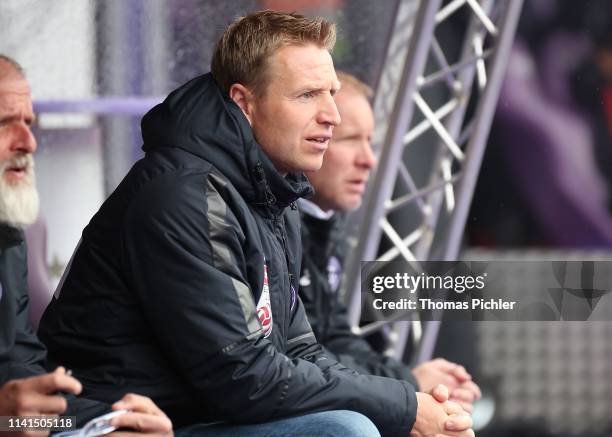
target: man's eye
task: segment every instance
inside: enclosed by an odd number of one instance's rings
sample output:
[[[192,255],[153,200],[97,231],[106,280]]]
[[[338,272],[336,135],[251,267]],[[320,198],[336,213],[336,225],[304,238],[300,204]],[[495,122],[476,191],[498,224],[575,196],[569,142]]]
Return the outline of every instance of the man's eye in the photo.
[[[302,94],[301,97],[309,99],[310,98],[314,97],[316,93],[312,91],[310,91]]]

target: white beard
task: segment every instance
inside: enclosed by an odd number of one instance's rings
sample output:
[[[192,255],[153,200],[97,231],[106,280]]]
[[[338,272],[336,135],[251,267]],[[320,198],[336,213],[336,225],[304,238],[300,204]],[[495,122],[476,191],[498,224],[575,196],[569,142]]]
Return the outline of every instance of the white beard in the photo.
[[[21,155],[0,164],[0,222],[16,227],[22,228],[31,224],[37,219],[39,208],[39,198],[35,183],[34,163],[32,155]],[[27,164],[27,169],[25,177],[16,183],[9,183],[4,176],[6,169],[13,166],[22,166]]]

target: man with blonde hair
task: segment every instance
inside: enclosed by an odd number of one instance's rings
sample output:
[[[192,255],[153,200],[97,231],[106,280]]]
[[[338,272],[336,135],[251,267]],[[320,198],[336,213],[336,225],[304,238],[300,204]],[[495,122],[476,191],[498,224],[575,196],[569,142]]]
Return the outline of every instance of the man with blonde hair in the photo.
[[[302,172],[317,170],[340,118],[333,98],[339,87],[330,52],[335,40],[335,25],[322,19],[310,19],[299,15],[264,11],[250,14],[229,25],[216,47],[210,73],[194,79],[176,90],[142,119],[145,158],[138,162],[89,223],[56,295],[41,323],[41,332],[49,347],[51,358],[64,357],[91,396],[103,400],[118,383],[123,389],[143,391],[160,404],[177,426],[216,421],[189,431],[212,436],[305,435],[374,436],[381,432],[387,435],[408,435],[415,421],[417,408],[414,390],[409,384],[387,378],[360,375],[328,358],[315,339],[297,294],[301,252],[297,198],[310,195],[313,190]],[[470,436],[471,419],[454,403],[437,401],[427,394],[416,422],[428,433],[442,431],[455,436]]]
[[[342,279],[344,259],[347,252],[344,213],[354,210],[360,206],[369,176],[376,163],[371,146],[371,139],[374,129],[374,116],[369,102],[373,95],[371,88],[350,73],[338,71],[337,75],[342,87],[334,98],[343,122],[335,129],[320,170],[306,173],[315,190],[312,200],[300,199],[299,204],[302,215],[302,236],[303,250],[300,292],[309,320],[318,341],[330,351],[339,362],[364,374],[380,375],[408,381],[423,392],[429,392],[439,384],[444,384],[450,391],[451,399],[468,411],[472,411],[472,402],[480,396],[480,390],[464,367],[440,358],[423,363],[413,369],[403,363],[376,352],[367,341],[352,333],[348,320],[346,307],[338,294]]]

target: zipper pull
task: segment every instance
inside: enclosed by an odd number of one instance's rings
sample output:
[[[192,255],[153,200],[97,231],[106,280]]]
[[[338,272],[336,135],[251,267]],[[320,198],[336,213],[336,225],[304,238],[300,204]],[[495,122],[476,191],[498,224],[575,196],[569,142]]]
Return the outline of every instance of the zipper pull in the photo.
[[[265,180],[265,173],[262,164],[258,161],[255,166],[255,177],[257,182],[262,184]]]

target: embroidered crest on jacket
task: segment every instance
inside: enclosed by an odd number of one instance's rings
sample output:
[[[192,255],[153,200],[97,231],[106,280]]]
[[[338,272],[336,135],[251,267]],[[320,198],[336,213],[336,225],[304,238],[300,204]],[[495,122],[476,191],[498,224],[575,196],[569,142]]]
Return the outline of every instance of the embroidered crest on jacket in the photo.
[[[273,326],[273,321],[271,305],[269,285],[268,279],[268,275],[267,264],[264,263],[264,278],[262,292],[259,301],[257,305],[257,313],[263,329],[264,333],[264,338],[267,338],[271,334]]]

